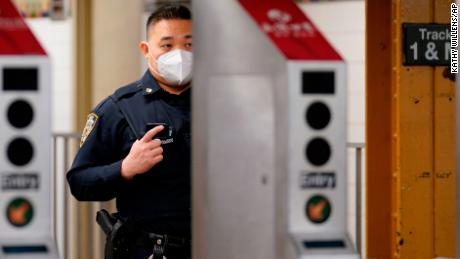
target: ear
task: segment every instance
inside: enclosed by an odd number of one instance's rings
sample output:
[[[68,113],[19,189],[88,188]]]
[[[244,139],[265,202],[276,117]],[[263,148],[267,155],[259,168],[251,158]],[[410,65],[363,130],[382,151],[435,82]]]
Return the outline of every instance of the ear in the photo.
[[[148,54],[149,48],[148,43],[145,41],[141,41],[139,45],[140,50],[142,54],[146,59]]]

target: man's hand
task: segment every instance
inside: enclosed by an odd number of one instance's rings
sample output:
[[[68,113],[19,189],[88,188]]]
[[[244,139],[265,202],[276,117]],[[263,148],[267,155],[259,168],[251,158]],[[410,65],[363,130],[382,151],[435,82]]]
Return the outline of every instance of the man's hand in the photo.
[[[140,140],[136,140],[133,144],[127,157],[123,160],[121,168],[121,174],[123,178],[128,179],[132,179],[136,175],[144,173],[148,171],[163,159],[163,149],[161,146],[161,141],[157,139],[152,140],[154,136],[164,129],[164,126],[160,125],[155,127],[147,132]]]

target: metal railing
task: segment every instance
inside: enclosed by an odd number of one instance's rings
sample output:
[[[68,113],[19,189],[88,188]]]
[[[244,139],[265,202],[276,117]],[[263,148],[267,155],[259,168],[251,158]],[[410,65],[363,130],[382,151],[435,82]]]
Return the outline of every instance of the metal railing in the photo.
[[[76,144],[81,134],[73,133],[55,133],[53,136],[53,160],[54,192],[54,198],[53,196],[54,204],[54,235],[57,242],[59,251],[62,258],[70,258],[69,249],[70,242],[69,237],[72,234],[69,232],[70,222],[70,217],[69,212],[71,203],[68,186],[66,182],[65,174],[70,166],[71,155],[77,147]]]
[[[363,152],[365,147],[365,143],[348,143],[347,146],[348,149],[353,149],[355,152],[355,157],[354,162],[356,175],[355,176],[355,181],[356,185],[355,192],[356,205],[355,212],[356,210],[355,225],[355,231],[356,229],[355,236],[356,250],[362,255],[366,254],[363,249],[362,243],[363,239],[362,234],[362,229],[363,231],[362,224],[362,200],[365,196],[362,195],[362,191],[365,184],[363,181],[363,163],[364,159],[363,158],[364,154]]]
[[[55,133],[53,136],[53,153],[54,197],[54,234],[58,244],[59,253],[63,259],[103,258],[103,246],[104,238],[101,231],[94,221],[96,212],[102,208],[113,210],[114,207],[113,202],[79,202],[74,199],[71,194],[65,176],[78,149],[81,135],[76,133]]]
[[[54,234],[56,240],[59,240],[59,229],[62,229],[62,243],[60,251],[64,258],[68,258],[68,237],[69,233],[68,228],[68,222],[64,219],[68,219],[69,201],[69,190],[64,177],[65,173],[69,167],[71,150],[76,148],[74,143],[80,139],[81,135],[76,133],[55,133],[53,136],[53,173],[55,185],[53,189],[54,213]],[[58,197],[62,197],[62,202],[58,203]],[[58,154],[63,154],[60,160]],[[58,211],[62,211],[64,213],[59,215]],[[60,227],[58,222],[64,223]],[[60,215],[63,220],[59,221]],[[61,190],[59,195],[57,190]],[[68,146],[70,142],[72,145]],[[62,141],[61,145],[58,144]]]
[[[54,234],[58,243],[58,248],[63,259],[72,259],[103,258],[103,246],[104,238],[101,232],[93,219],[97,211],[102,208],[105,208],[113,211],[115,207],[113,202],[100,202],[84,203],[78,202],[71,196],[65,176],[66,173],[69,168],[78,148],[81,135],[76,133],[53,133],[53,147],[54,193]],[[364,143],[347,143],[348,151],[354,151],[354,161],[348,161],[355,165],[355,179],[356,183],[355,194],[356,204],[355,235],[356,249],[363,255],[362,243],[363,239],[362,232],[362,196],[363,179]],[[82,214],[86,216],[82,218],[77,218]]]

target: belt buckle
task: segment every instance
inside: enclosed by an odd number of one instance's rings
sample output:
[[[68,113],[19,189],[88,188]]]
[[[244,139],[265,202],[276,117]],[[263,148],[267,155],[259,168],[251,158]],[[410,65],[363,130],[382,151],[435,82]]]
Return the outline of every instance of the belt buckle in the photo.
[[[167,241],[167,236],[165,235],[161,237],[156,237],[153,241],[153,250],[152,259],[165,259],[164,254]]]

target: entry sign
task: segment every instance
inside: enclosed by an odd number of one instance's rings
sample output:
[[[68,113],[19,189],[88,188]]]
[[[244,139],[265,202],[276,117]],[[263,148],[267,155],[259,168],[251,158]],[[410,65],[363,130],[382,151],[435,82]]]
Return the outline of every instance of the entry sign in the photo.
[[[446,66],[450,65],[450,24],[403,24],[404,42],[404,65],[429,65]]]

